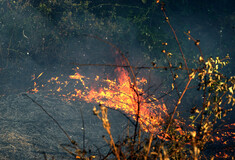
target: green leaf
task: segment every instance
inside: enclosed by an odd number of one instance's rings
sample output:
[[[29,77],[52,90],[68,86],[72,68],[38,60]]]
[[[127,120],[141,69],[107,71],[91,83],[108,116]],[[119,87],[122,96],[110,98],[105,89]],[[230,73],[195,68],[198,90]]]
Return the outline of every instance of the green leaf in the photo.
[[[192,120],[195,118],[195,115],[192,115],[188,118]]]

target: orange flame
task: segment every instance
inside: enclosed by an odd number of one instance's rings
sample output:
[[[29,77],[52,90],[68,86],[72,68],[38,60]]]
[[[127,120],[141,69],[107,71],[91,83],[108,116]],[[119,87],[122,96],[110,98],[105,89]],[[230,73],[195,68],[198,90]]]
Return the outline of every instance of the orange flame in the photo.
[[[117,68],[115,71],[117,75],[117,79],[102,79],[97,75],[94,79],[94,83],[101,83],[100,87],[87,87],[86,83],[88,80],[92,81],[91,79],[82,75],[78,72],[80,68],[76,67],[74,75],[69,75],[70,81],[66,81],[62,82],[59,81],[60,77],[53,77],[46,82],[57,86],[53,89],[49,89],[49,91],[52,91],[52,95],[55,95],[54,91],[59,92],[63,99],[70,101],[75,101],[81,99],[89,103],[96,103],[101,104],[110,108],[122,111],[126,115],[133,118],[136,121],[138,113],[139,115],[139,123],[143,130],[147,132],[155,133],[159,133],[162,129],[161,127],[164,122],[164,118],[168,116],[167,109],[165,105],[162,101],[157,100],[156,97],[148,95],[141,87],[147,84],[147,80],[144,78],[136,78],[136,83],[132,82],[129,73],[123,68]],[[73,87],[75,87],[74,91],[63,94],[61,91],[65,92],[66,91],[65,87],[71,82],[72,84],[74,80],[75,84]],[[30,91],[37,93],[39,85],[38,87],[35,81],[34,88]],[[79,86],[80,82],[84,88],[81,90]],[[38,79],[43,73],[42,73],[36,78]],[[34,74],[33,78],[34,80],[36,76]],[[44,87],[44,85],[41,86]]]
[[[102,80],[108,87],[102,87],[97,89],[93,88],[89,89],[87,86],[84,92],[83,90],[75,89],[75,93],[71,93],[67,99],[68,100],[76,100],[78,97],[89,103],[98,103],[111,108],[121,110],[127,115],[131,116],[135,121],[137,116],[139,107],[139,121],[140,125],[144,131],[149,132],[156,133],[161,129],[160,124],[164,122],[164,116],[168,116],[167,111],[165,104],[157,100],[155,97],[145,98],[149,96],[142,89],[138,87],[147,83],[147,81],[144,77],[143,79],[137,78],[136,87],[131,81],[128,72],[122,68],[118,68],[115,70],[118,75],[118,78],[113,80],[108,79]],[[68,76],[72,79],[79,79],[85,88],[84,78],[90,79],[83,76],[77,72],[73,75]],[[96,76],[95,81],[99,81],[99,76]],[[65,97],[67,95],[62,95]]]
[[[37,93],[39,91],[37,85],[37,84],[38,83],[34,82],[34,89],[32,89],[32,92]]]

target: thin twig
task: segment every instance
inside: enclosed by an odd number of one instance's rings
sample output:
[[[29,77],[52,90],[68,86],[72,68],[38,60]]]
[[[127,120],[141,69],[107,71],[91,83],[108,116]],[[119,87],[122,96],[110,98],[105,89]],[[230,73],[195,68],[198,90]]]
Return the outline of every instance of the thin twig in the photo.
[[[189,76],[189,71],[185,57],[180,44],[178,38],[174,29],[170,23],[169,19],[166,14],[164,6],[164,5],[162,2],[161,9],[164,15],[166,21],[170,27],[174,35],[175,39],[176,40],[180,51],[185,64],[186,69],[188,73]]]
[[[133,8],[141,10],[142,10],[144,9],[137,6],[122,5],[115,3],[116,4],[108,3],[103,3],[105,4],[100,4],[95,6],[89,7],[88,10],[91,10],[95,8],[100,8],[104,6],[109,6],[122,7]]]
[[[167,53],[165,53],[167,61],[168,61],[168,63],[170,70],[173,81],[174,86],[176,90],[178,97],[180,97],[180,94],[176,83],[175,80],[174,74],[172,70],[172,65],[168,57]]]
[[[136,70],[137,69],[161,69],[166,70],[171,68],[177,70],[187,70],[187,68],[183,67],[177,67],[173,66],[169,67],[165,66],[155,66],[157,67],[151,66],[153,67],[147,66],[139,66],[125,65],[109,64],[86,64],[74,63],[70,63],[70,64],[78,66],[102,66],[115,67],[128,68],[132,68]],[[199,69],[189,69],[188,67],[188,70],[193,71],[202,71]]]
[[[71,144],[72,143],[74,145],[77,143],[69,137],[71,136],[68,135],[68,134],[62,127],[55,118],[46,111],[43,106],[36,102],[36,101],[26,94],[21,94],[24,96],[25,96],[31,100],[32,100],[32,102],[36,104],[38,106],[52,119],[57,125],[66,136],[69,140]]]
[[[81,107],[80,110],[82,120],[82,124],[83,138],[83,151],[85,151],[85,128],[83,114]]]
[[[10,52],[11,43],[12,43],[13,32],[12,32],[8,46],[7,50],[8,50],[7,56],[7,60],[6,65],[4,68],[7,68],[8,66],[8,64]]]
[[[78,149],[73,146],[66,144],[60,144],[61,147],[67,152],[71,155],[75,157],[76,157],[76,154],[65,147],[70,147],[74,149],[74,150]]]
[[[182,93],[180,98],[179,98],[177,103],[175,107],[174,106],[174,110],[171,116],[169,123],[167,127],[166,132],[167,133],[171,124],[175,113],[179,104],[180,104],[183,97],[185,93],[186,92],[189,85],[192,79],[190,76],[189,79],[185,87],[185,88]]]
[[[113,108],[106,106],[106,108],[116,111],[120,113],[126,118],[127,118],[128,122],[130,121],[133,126],[135,126],[135,123],[125,114],[120,110],[117,110]]]
[[[199,45],[199,40],[195,40],[190,34],[190,33],[183,32],[185,33],[185,34],[189,36],[191,40],[193,40],[195,44],[199,50],[201,57],[203,58],[203,62],[205,62],[202,52],[202,51]]]
[[[134,72],[132,68],[132,66],[131,66],[129,61],[121,50],[115,45],[109,41],[106,40],[101,38],[102,37],[96,36],[98,35],[86,34],[81,34],[81,36],[84,36],[96,39],[101,41],[109,45],[115,49],[120,55],[121,53],[121,55],[126,62],[129,67],[131,71],[132,76],[133,80],[132,78],[134,85],[136,82],[136,78]]]
[[[135,141],[139,128],[139,122],[140,108],[140,100],[138,91],[134,88],[133,87],[133,91],[136,93],[137,97],[137,105],[136,120],[135,128],[134,137],[134,143],[135,145]]]
[[[147,160],[149,152],[150,152],[152,142],[153,138],[153,134],[151,133],[150,135],[149,142],[146,153],[144,157],[145,160]]]
[[[44,151],[42,152],[44,156],[44,160],[48,160],[47,157],[46,153]]]

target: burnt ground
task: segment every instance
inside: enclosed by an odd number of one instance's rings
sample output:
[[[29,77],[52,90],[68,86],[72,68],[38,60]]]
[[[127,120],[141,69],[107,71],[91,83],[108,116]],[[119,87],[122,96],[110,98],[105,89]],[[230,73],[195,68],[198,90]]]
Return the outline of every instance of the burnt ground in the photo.
[[[0,114],[1,131],[0,136],[0,155],[1,159],[43,159],[46,154],[48,159],[53,157],[56,159],[72,159],[72,157],[64,151],[60,145],[63,144],[69,144],[68,139],[51,118],[43,112],[41,108],[40,108],[28,98],[19,93],[20,94],[16,94],[0,97],[0,103],[1,107]],[[48,113],[52,115],[69,135],[72,139],[76,141],[82,149],[83,142],[81,110],[83,114],[85,127],[85,145],[87,150],[95,151],[101,146],[101,151],[108,150],[107,146],[102,138],[103,135],[106,135],[106,131],[104,130],[101,122],[92,112],[93,105],[84,103],[83,102],[76,104],[69,104],[56,98],[44,98],[43,92],[38,94],[29,95],[46,109]],[[123,115],[116,111],[109,110],[109,115],[112,131],[114,137],[120,137],[124,129],[127,125],[127,120]],[[99,154],[97,152],[90,154]]]

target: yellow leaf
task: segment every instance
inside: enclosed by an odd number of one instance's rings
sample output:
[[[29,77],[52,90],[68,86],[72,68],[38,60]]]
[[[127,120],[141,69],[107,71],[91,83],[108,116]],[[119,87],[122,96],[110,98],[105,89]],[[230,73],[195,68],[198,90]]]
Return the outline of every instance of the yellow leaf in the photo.
[[[174,88],[174,84],[172,82],[172,86],[171,84],[172,87],[172,91]]]
[[[178,75],[176,73],[174,76],[174,79],[177,79],[178,77]]]
[[[233,89],[234,88],[230,87],[228,88],[230,93],[233,94]]]
[[[208,101],[207,105],[209,108],[210,104],[210,101]]]
[[[228,104],[230,104],[232,99],[233,98],[229,98],[228,100]]]
[[[192,120],[196,117],[194,115],[193,115],[188,118]]]
[[[44,72],[40,73],[38,77],[37,78],[37,79],[43,75],[41,74],[45,73]]]
[[[170,58],[173,54],[172,53],[168,53],[168,55]]]
[[[221,105],[222,103],[222,99],[221,102],[220,100],[218,104]]]
[[[157,152],[152,152],[149,154],[154,155],[158,155]]]
[[[195,72],[192,72],[189,76],[190,76],[193,80],[195,76]]]
[[[201,56],[200,55],[199,60],[200,62],[204,61],[203,57]]]
[[[208,70],[208,74],[211,74],[213,71],[211,68]]]

